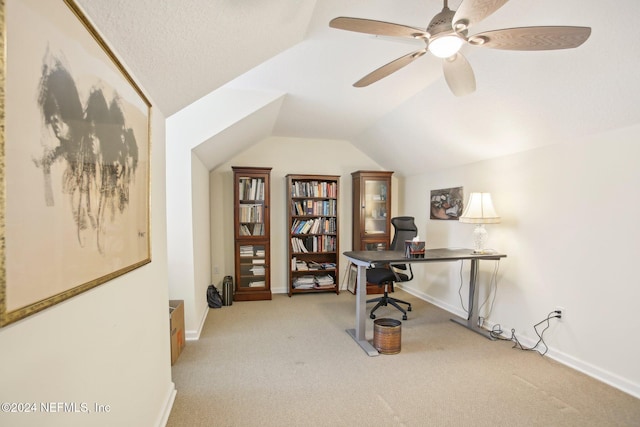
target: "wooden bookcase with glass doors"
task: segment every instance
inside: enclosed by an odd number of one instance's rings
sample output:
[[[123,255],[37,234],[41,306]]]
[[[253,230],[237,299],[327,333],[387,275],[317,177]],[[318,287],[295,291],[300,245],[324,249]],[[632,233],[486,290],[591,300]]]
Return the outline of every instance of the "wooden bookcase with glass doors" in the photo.
[[[390,221],[391,211],[391,178],[394,172],[384,171],[357,171],[352,173],[353,209],[353,233],[352,242],[354,251],[365,250],[388,250],[391,239]]]
[[[327,175],[310,175],[288,174],[286,180],[288,223],[288,293],[290,297],[297,293],[330,292],[339,293],[338,273],[339,269],[339,233],[338,208],[339,176]]]
[[[367,250],[389,250],[392,232],[390,223],[391,211],[391,179],[394,172],[386,171],[360,171],[352,172],[352,223],[353,227],[352,244],[354,251]],[[374,284],[367,283],[367,294],[378,294],[383,293],[383,288]]]
[[[270,217],[269,213],[270,189],[270,176],[271,168],[253,167],[239,167],[233,166],[234,196],[234,254],[235,268],[234,301],[272,300],[270,285]]]

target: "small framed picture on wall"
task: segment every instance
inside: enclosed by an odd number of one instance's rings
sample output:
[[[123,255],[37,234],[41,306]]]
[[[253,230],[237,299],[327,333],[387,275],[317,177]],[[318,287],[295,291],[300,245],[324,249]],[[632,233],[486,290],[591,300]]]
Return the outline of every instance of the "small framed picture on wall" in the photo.
[[[431,190],[430,201],[430,219],[439,220],[457,220],[463,211],[463,187],[456,187],[444,189]]]

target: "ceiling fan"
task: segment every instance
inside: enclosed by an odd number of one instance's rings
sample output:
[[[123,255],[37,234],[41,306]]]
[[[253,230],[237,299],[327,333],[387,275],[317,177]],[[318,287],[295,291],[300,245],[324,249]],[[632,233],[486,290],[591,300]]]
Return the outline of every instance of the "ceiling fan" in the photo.
[[[381,21],[349,17],[337,17],[330,21],[330,27],[340,29],[382,36],[404,37],[423,40],[426,46],[392,61],[375,70],[354,83],[354,87],[365,87],[397,71],[428,52],[443,59],[443,70],[446,82],[454,95],[461,96],[474,92],[476,88],[475,76],[469,62],[459,51],[463,44],[498,49],[528,51],[565,49],[578,47],[587,40],[591,32],[590,27],[562,26],[539,26],[502,29],[484,32],[469,36],[467,34],[470,27],[488,17],[505,4],[509,0],[463,0],[456,12],[448,9],[448,1],[444,0],[443,10],[434,16],[426,29]]]

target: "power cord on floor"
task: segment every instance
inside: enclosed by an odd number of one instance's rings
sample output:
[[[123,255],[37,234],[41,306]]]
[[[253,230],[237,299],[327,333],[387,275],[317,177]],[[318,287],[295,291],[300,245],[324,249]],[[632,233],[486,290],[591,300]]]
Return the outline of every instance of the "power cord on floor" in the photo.
[[[543,337],[544,333],[550,326],[550,320],[554,318],[561,318],[561,313],[554,310],[548,314],[546,318],[534,325],[534,329],[539,338],[538,342],[532,347],[526,347],[521,344],[515,333],[515,329],[511,329],[511,338],[506,338],[502,337],[503,332],[499,324],[496,324],[490,332],[491,337],[500,340],[515,342],[512,348],[517,348],[524,351],[537,351],[542,357],[548,352],[548,347],[544,341]],[[537,328],[537,327],[546,322],[546,325],[540,333]],[[541,345],[544,345],[544,352],[537,348]]]

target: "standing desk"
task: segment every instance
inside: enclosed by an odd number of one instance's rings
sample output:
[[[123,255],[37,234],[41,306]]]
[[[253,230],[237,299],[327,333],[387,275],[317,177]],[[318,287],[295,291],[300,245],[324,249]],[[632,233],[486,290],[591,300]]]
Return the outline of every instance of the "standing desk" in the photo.
[[[347,333],[361,346],[369,356],[378,356],[378,352],[365,337],[366,325],[366,269],[377,264],[382,265],[387,264],[391,265],[399,264],[438,262],[447,262],[463,260],[471,260],[471,267],[469,283],[469,306],[467,319],[456,318],[451,320],[490,339],[493,339],[488,331],[478,326],[478,302],[477,279],[480,260],[499,260],[507,255],[496,253],[486,253],[482,254],[474,253],[472,249],[462,249],[441,248],[425,250],[424,258],[407,258],[403,251],[349,251],[344,253],[348,260],[357,266],[356,311],[356,318],[355,329],[346,329]]]

